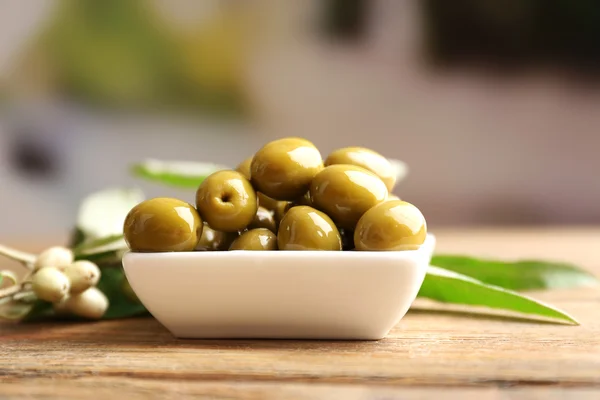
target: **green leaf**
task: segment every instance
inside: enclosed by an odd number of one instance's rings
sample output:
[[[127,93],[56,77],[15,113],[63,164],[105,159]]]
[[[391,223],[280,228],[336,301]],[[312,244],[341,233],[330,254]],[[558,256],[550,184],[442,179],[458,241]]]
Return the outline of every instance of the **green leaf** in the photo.
[[[127,247],[122,234],[115,234],[107,237],[89,240],[77,246],[72,250],[77,258],[86,259],[90,256],[111,252],[115,252],[126,249]]]
[[[29,313],[33,306],[25,302],[17,301],[12,301],[6,304],[0,304],[0,319],[11,320],[18,320],[22,318]]]
[[[532,260],[526,260],[514,262],[509,262],[474,258],[465,256],[445,255],[435,255],[432,259],[431,264],[441,268],[472,277],[486,283],[513,290],[525,290],[590,286],[598,284],[598,279],[589,273],[570,264]]]
[[[130,317],[144,315],[148,313],[142,304],[133,300],[127,293],[125,275],[120,263],[110,267],[107,266],[101,269],[102,273],[100,281],[97,286],[108,298],[110,302],[109,307],[102,319],[112,319]]]
[[[408,174],[409,171],[408,166],[405,162],[395,159],[388,158],[388,160],[391,164],[393,168],[395,171],[396,179],[396,183],[398,183],[405,179]]]
[[[79,210],[77,222],[77,228],[85,239],[81,240],[79,245],[83,245],[90,241],[105,238],[116,235],[122,234],[124,221],[127,215],[132,208],[144,200],[144,195],[139,189],[133,189],[113,188],[94,193],[83,200]]]
[[[27,314],[23,316],[22,322],[31,322],[46,319],[54,316],[54,312],[52,304],[48,302],[41,300],[37,300],[29,310]]]
[[[210,163],[179,161],[164,161],[152,159],[148,159],[143,162],[132,165],[132,173],[136,176],[152,181],[170,186],[196,189],[207,176],[217,171],[231,168],[223,165]]]
[[[102,319],[113,319],[147,315],[148,313],[144,306],[139,302],[132,298],[128,290],[126,279],[120,262],[118,263],[109,265],[107,264],[101,265],[101,276],[97,287],[106,295],[109,300],[109,307]],[[52,304],[38,299],[23,320],[26,321],[35,321],[43,319],[52,318],[75,320],[81,320],[75,316],[59,316],[55,315]]]
[[[445,303],[475,306],[481,306],[489,308],[514,312],[533,317],[542,317],[573,324],[579,324],[576,320],[564,312],[534,299],[497,286],[489,285],[470,277],[436,267],[430,266],[418,296]]]

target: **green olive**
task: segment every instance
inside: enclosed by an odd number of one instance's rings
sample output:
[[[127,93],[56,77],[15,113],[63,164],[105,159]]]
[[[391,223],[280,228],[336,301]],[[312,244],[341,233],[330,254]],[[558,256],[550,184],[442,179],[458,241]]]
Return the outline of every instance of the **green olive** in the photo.
[[[393,194],[388,194],[386,201],[397,200],[402,200],[399,197]]]
[[[386,186],[378,176],[364,168],[351,165],[333,165],[324,168],[314,179],[310,189],[311,199],[314,206],[323,211],[333,219],[339,227],[353,230],[360,217],[369,209],[385,200],[388,194]]]
[[[380,204],[367,211],[361,218],[356,227],[354,238],[356,249],[364,251],[383,251],[416,250],[424,243],[427,233],[426,221],[420,210],[408,202],[397,200],[391,200]]]
[[[253,157],[249,157],[238,165],[235,170],[240,173],[248,180],[250,180],[250,167],[252,160]]]
[[[271,230],[264,228],[258,228],[249,230],[241,234],[231,245],[230,250],[253,250],[257,251],[262,250],[277,250],[277,237]]]
[[[333,250],[338,251],[342,250],[342,246],[340,234],[333,221],[324,213],[308,206],[294,206],[286,213],[281,221],[278,232],[278,245],[280,250]]]
[[[203,230],[202,235],[197,246],[196,245],[196,250],[201,251],[224,251],[228,250],[232,242],[239,236],[237,232],[225,232],[213,230],[209,225],[205,223]]]
[[[202,220],[193,206],[181,200],[170,198],[154,198],[143,202],[135,206],[127,215],[124,224],[124,237],[130,249],[135,252],[158,252],[181,251],[192,251],[196,246],[202,233],[203,227]]]
[[[256,194],[249,181],[239,171],[223,170],[214,173],[207,177],[201,184],[196,193],[196,206],[202,218],[215,230],[226,232],[233,232],[245,229],[255,216],[257,209],[257,201]]]
[[[308,191],[311,181],[323,167],[322,157],[318,149],[308,140],[292,137],[275,140],[267,144],[258,151],[253,158],[251,165],[251,180],[257,191],[277,200],[293,200],[303,195]]]
[[[268,210],[273,211],[278,207],[281,202],[281,201],[276,200],[269,197],[260,192],[257,192],[257,195],[259,206],[266,208]]]
[[[385,184],[388,190],[391,191],[395,185],[396,181],[396,175],[393,167],[389,160],[380,154],[372,150],[361,147],[345,147],[332,152],[325,161],[325,166],[340,164],[348,164],[358,166],[366,169],[377,175]]]
[[[275,233],[277,232],[277,225],[272,211],[266,210],[268,209],[259,206],[257,212],[253,220],[248,227],[248,229],[265,228]]]
[[[285,215],[294,205],[292,202],[284,201],[280,202],[279,203],[274,211],[274,215],[276,223],[279,224]]]

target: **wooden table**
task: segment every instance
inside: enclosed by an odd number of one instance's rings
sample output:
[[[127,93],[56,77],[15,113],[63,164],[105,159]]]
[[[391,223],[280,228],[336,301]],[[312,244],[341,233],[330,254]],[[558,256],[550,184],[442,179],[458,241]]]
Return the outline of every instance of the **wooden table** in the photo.
[[[151,318],[79,324],[0,325],[0,399],[26,398],[35,399],[126,398],[135,399],[204,397],[218,399],[390,399],[452,398],[463,399],[600,399],[600,289],[586,288],[533,294],[560,307],[578,317],[583,325],[576,327],[544,324],[444,310],[429,312],[422,309],[430,305],[419,301],[387,339],[376,342],[270,341],[199,341],[174,339],[163,327]],[[576,262],[600,275],[600,229],[515,230],[438,230],[439,251],[506,257],[542,257]]]

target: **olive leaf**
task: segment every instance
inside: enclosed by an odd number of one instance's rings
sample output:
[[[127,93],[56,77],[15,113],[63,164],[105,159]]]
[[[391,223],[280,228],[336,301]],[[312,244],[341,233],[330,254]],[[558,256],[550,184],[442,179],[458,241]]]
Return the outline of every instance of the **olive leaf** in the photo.
[[[392,166],[394,170],[396,178],[396,183],[398,183],[405,179],[409,172],[408,165],[404,162],[396,159],[388,158],[388,160]]]
[[[430,264],[472,277],[486,283],[513,290],[525,290],[578,287],[583,286],[593,286],[598,284],[598,279],[591,274],[571,264],[536,260],[525,260],[513,262],[483,259],[457,255],[435,255]]]
[[[0,272],[0,289],[2,289],[4,285],[11,286],[18,284],[18,280],[17,277],[12,271],[8,270],[3,270],[1,271]],[[8,281],[8,284],[4,281]]]
[[[196,189],[207,176],[217,171],[231,168],[226,166],[212,163],[195,162],[185,161],[165,161],[153,159],[148,159],[140,163],[134,164],[131,168],[132,173],[136,176],[152,181],[171,186]]]
[[[501,287],[487,284],[471,277],[437,267],[430,266],[418,296],[445,303],[484,307],[518,313],[531,318],[539,317],[569,324],[579,324],[575,319],[563,311],[529,297]]]
[[[128,189],[120,188],[112,188],[94,193],[85,198],[82,202],[79,209],[76,227],[84,239],[80,241],[80,245],[84,245],[89,241],[110,237],[110,236],[122,234],[124,221],[127,215],[132,208],[144,200],[144,196],[140,189],[132,188]]]
[[[132,299],[127,293],[126,280],[124,272],[120,262],[112,266],[106,265],[102,266],[102,274],[97,287],[106,295],[109,300],[109,307],[102,319],[112,319],[138,316],[148,314],[144,306],[140,303]]]
[[[140,303],[131,298],[127,291],[125,276],[121,264],[106,264],[100,265],[101,269],[101,277],[96,287],[105,294],[109,300],[109,306],[102,319],[114,319],[147,315],[148,313],[144,306]],[[52,304],[41,300],[37,300],[24,316],[23,321],[35,321],[57,317],[54,312]],[[82,319],[75,316],[60,316],[61,319],[78,320]]]
[[[33,306],[25,302],[17,301],[12,301],[5,304],[0,304],[0,319],[11,320],[18,320],[22,318],[29,313]]]
[[[124,240],[123,234],[115,234],[102,238],[94,239],[83,242],[73,248],[74,253],[76,258],[81,259],[88,259],[92,256],[123,250],[127,248],[126,244]]]

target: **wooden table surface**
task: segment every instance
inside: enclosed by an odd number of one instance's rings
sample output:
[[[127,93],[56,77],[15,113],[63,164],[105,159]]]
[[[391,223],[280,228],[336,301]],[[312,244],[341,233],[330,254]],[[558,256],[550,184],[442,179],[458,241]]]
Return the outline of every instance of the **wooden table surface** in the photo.
[[[400,399],[440,398],[447,399],[600,399],[600,290],[596,288],[569,289],[532,294],[573,314],[583,324],[577,327],[537,323],[447,310],[425,311],[432,304],[419,301],[387,338],[377,342],[290,341],[200,341],[175,339],[152,318],[77,324],[0,324],[0,399],[28,398],[33,399],[127,398],[131,399],[196,398],[231,399]],[[438,251],[510,258],[538,257],[575,262],[600,275],[600,228],[572,229],[437,230]]]

